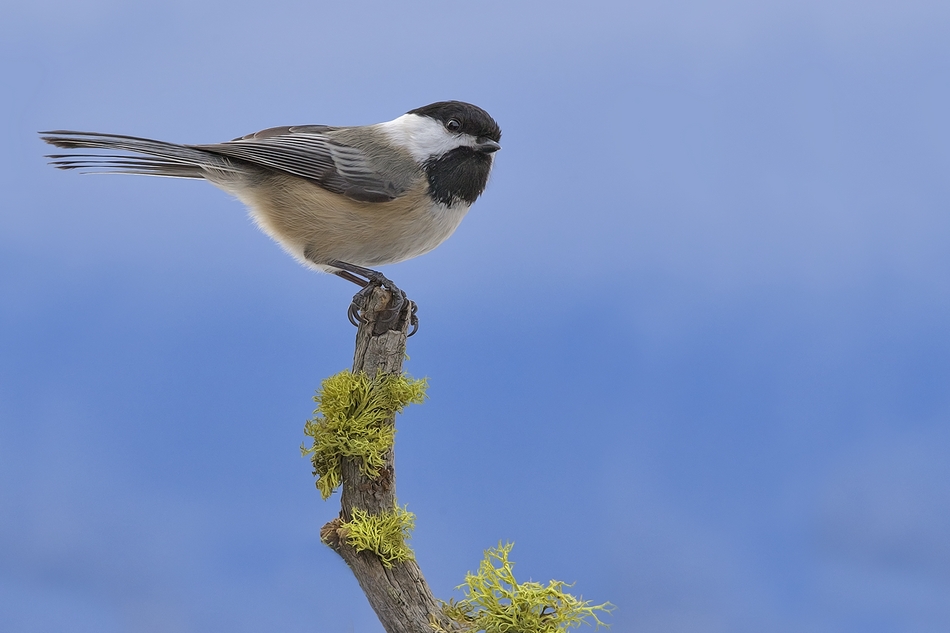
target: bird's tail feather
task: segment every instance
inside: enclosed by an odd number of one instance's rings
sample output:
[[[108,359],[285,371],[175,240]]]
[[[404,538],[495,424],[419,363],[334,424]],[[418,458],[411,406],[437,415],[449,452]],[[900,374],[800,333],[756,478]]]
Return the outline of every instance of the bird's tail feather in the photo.
[[[235,165],[226,157],[189,146],[142,138],[122,135],[57,130],[40,133],[42,140],[54,146],[69,150],[82,149],[117,151],[125,153],[77,153],[48,155],[51,165],[64,170],[76,169],[86,173],[119,173],[184,178],[205,178],[209,171],[222,172],[236,172]]]

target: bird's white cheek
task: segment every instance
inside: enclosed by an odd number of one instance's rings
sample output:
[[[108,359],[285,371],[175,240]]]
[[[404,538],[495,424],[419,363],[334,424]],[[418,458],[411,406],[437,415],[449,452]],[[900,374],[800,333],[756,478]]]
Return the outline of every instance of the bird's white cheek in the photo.
[[[462,145],[469,144],[463,138],[447,131],[442,124],[430,118],[412,114],[407,114],[391,121],[379,124],[379,128],[394,144],[406,148],[417,162],[421,163],[434,156],[440,156]]]

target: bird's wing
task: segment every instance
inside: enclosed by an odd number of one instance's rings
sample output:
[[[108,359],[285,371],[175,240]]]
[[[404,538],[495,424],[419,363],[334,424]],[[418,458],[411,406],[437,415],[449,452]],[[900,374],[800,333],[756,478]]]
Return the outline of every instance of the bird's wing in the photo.
[[[369,202],[386,202],[402,195],[409,184],[405,182],[396,182],[382,175],[371,152],[343,142],[347,134],[333,134],[347,129],[312,125],[271,128],[223,143],[191,146],[197,149],[245,161],[313,181],[329,191],[347,196],[352,199]]]

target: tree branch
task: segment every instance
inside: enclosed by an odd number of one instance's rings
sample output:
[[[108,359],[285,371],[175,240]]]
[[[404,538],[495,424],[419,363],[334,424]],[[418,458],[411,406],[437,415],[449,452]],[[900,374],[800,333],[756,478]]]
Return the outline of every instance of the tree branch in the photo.
[[[350,520],[353,507],[373,514],[392,513],[396,503],[395,488],[394,455],[391,448],[385,456],[385,463],[375,479],[362,474],[357,460],[345,459],[342,468],[343,486],[340,517],[326,524],[321,530],[321,539],[337,552],[350,567],[387,633],[431,633],[436,626],[446,631],[458,630],[458,624],[444,615],[438,602],[432,594],[415,559],[397,563],[390,568],[385,567],[378,556],[368,551],[357,551],[347,543],[340,524]],[[393,329],[375,333],[380,316],[385,316],[390,298],[389,291],[377,288],[366,301],[361,312],[365,322],[358,327],[353,366],[353,373],[362,372],[374,378],[379,372],[400,375],[406,352],[406,342],[411,303],[407,301],[407,305]],[[387,423],[394,424],[394,416]]]

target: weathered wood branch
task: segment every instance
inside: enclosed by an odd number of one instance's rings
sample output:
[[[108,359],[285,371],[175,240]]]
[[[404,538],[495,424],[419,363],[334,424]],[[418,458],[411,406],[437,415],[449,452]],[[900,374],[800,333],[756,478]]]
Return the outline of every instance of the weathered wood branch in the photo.
[[[351,520],[352,508],[358,508],[372,514],[392,512],[396,504],[395,487],[394,455],[391,449],[377,478],[366,477],[355,460],[345,460],[342,469],[343,486],[340,517],[326,524],[321,530],[321,539],[338,553],[350,567],[387,633],[432,633],[436,626],[448,631],[458,630],[458,625],[445,616],[429,588],[416,561],[395,562],[393,568],[386,568],[376,554],[366,551],[358,552],[348,545],[340,528],[342,522]],[[353,366],[353,373],[361,371],[372,377],[380,372],[400,375],[406,352],[406,342],[411,304],[407,305],[393,329],[377,333],[377,320],[386,313],[391,294],[383,289],[376,289],[365,302],[361,313],[365,321],[358,328]],[[394,417],[387,423],[394,424]]]

